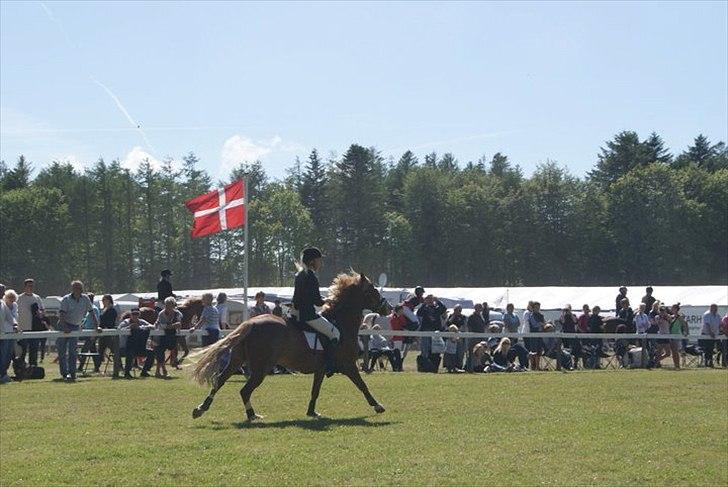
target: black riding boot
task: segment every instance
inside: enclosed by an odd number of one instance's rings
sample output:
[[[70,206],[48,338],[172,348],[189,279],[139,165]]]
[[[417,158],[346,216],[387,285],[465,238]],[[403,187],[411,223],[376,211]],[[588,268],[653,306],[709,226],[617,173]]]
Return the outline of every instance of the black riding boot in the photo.
[[[325,371],[326,377],[330,377],[337,372],[335,364],[335,350],[339,340],[332,340],[322,335],[319,335],[324,352],[325,360]]]

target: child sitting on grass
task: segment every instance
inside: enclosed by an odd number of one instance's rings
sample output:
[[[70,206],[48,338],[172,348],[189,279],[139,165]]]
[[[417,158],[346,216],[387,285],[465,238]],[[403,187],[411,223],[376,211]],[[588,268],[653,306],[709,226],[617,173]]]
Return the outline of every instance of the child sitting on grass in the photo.
[[[510,361],[508,357],[510,348],[510,339],[507,337],[503,337],[500,341],[498,347],[493,351],[491,364],[485,368],[485,372],[512,372],[520,370]]]
[[[453,337],[446,339],[445,346],[444,365],[448,373],[462,373],[465,371],[461,368],[461,364],[457,364],[457,347],[459,339],[458,337]],[[459,329],[454,323],[448,327],[447,331],[453,333],[459,333]]]

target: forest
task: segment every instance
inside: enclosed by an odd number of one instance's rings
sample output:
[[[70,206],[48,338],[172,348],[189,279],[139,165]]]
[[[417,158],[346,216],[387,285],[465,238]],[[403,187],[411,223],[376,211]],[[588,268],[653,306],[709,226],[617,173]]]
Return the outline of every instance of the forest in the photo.
[[[28,161],[22,154],[13,162],[0,161],[0,282],[19,290],[25,277],[34,277],[40,295],[66,293],[71,279],[82,279],[89,291],[110,293],[153,290],[161,269],[171,268],[175,289],[242,287],[244,244],[242,228],[199,239],[190,239],[191,216],[183,205],[186,200],[246,175],[249,180],[250,286],[291,286],[297,255],[305,245],[318,245],[328,257],[320,279],[326,284],[335,273],[352,268],[372,276],[387,272],[390,286],[569,286],[649,284],[660,285],[727,284],[728,278],[728,150],[723,142],[713,143],[701,134],[681,152],[672,153],[655,132],[643,140],[632,130],[616,134],[599,149],[591,171],[579,178],[554,161],[546,161],[529,176],[505,154],[499,153],[473,161],[459,161],[453,153],[417,155],[408,150],[397,159],[384,159],[375,147],[352,144],[343,155],[324,156],[315,149],[303,159],[292,161],[285,178],[272,179],[260,161],[241,161],[224,181],[214,181],[191,151],[178,161],[166,160],[160,169],[143,162],[135,172],[123,168],[118,160],[99,159],[80,172],[69,164],[56,161]]]

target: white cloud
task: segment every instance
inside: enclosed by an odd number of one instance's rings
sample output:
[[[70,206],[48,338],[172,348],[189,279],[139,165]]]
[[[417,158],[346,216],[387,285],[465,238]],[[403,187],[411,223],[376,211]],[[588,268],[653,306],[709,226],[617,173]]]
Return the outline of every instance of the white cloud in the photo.
[[[121,162],[121,166],[134,172],[143,162],[148,161],[154,170],[160,170],[163,163],[139,146],[132,147],[132,149]]]
[[[252,162],[272,152],[282,141],[281,137],[276,136],[268,140],[264,140],[256,142],[249,138],[239,135],[234,135],[226,140],[223,145],[221,153],[221,159],[224,166],[230,168],[242,162]]]

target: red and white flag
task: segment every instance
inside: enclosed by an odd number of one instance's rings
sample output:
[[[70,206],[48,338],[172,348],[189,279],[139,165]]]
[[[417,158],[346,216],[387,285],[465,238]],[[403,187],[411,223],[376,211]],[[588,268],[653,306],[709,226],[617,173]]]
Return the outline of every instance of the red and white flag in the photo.
[[[245,196],[244,181],[236,181],[224,187],[188,200],[185,204],[189,211],[193,213],[194,219],[192,230],[192,238],[205,236],[245,225],[246,221]]]

